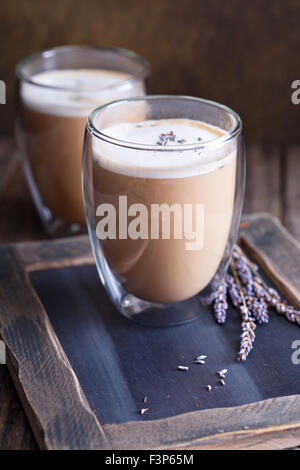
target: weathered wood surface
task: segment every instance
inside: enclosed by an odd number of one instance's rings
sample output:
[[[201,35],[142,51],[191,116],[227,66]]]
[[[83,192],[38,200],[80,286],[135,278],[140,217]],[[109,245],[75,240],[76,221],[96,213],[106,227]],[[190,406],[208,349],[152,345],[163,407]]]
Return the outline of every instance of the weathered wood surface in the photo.
[[[234,408],[224,408],[188,413],[182,416],[142,423],[138,422],[133,422],[114,425],[104,425],[104,430],[109,440],[113,439],[118,449],[137,448],[158,448],[163,446],[174,449],[212,449],[224,450],[235,449],[243,450],[252,449],[281,449],[299,445],[300,441],[300,396],[291,396],[290,397],[271,399]],[[285,421],[290,419],[295,422],[287,425],[280,425],[280,420]],[[188,438],[178,444],[178,434],[184,435]],[[227,429],[235,426],[237,430],[232,431]],[[137,436],[141,437],[137,445]]]
[[[61,321],[59,315],[51,318],[54,331],[37,296],[33,291],[26,275],[22,270],[22,265],[17,249],[2,248],[1,287],[2,312],[10,312],[1,314],[3,336],[13,354],[10,370],[15,380],[21,387],[30,406],[27,410],[41,447],[52,448],[111,448],[115,449],[128,448],[176,448],[185,449],[208,448],[285,448],[299,444],[300,426],[300,395],[277,396],[253,403],[224,408],[203,409],[158,420],[147,417],[141,421],[120,422],[119,424],[99,424],[99,415],[104,417],[106,410],[92,410],[87,402],[86,393],[81,388],[67,358],[56,337],[57,321]],[[279,230],[280,234],[272,239],[272,244],[281,243],[285,234],[273,219],[262,216],[251,216],[249,227],[243,228],[243,239],[247,246],[255,245],[256,240],[260,251],[263,238],[268,238],[270,231]],[[53,247],[58,242],[50,242],[48,251],[44,243],[44,249],[35,251],[31,242],[26,258],[27,266],[34,272],[35,268],[45,267],[51,252],[50,265],[61,265],[63,260],[67,260],[67,266],[73,266],[68,262],[69,248],[65,253],[63,247],[68,245],[68,240],[59,242],[59,248],[56,252]],[[299,248],[288,235],[284,247],[290,254],[290,267],[294,273],[299,264]],[[275,260],[276,269],[280,268],[280,280],[286,267],[281,257]],[[80,257],[86,248],[84,236],[78,242]],[[27,351],[27,343],[24,332],[29,332],[30,348]],[[265,257],[272,267],[272,253],[268,252]],[[23,333],[22,340],[15,333],[21,325]],[[57,411],[55,415],[55,422],[50,418],[53,405]],[[86,429],[85,419],[88,426],[89,434],[79,433],[79,429]],[[90,300],[94,295],[91,288],[87,286]],[[69,297],[62,284],[63,299]],[[297,281],[289,279],[289,284],[295,287]],[[277,271],[270,269],[271,273],[277,278]],[[30,365],[26,359],[26,351],[30,356]],[[23,243],[19,245],[23,252],[26,247]],[[72,367],[77,366],[72,357]],[[76,416],[70,412],[76,408]],[[67,321],[72,321],[71,317],[66,316]],[[289,327],[295,327],[282,320]],[[289,386],[296,386],[295,380]],[[109,306],[103,305],[104,311]],[[14,297],[8,294],[13,291]],[[111,319],[111,311],[107,316]],[[257,344],[258,349],[264,347]],[[258,351],[261,356],[263,349]],[[268,327],[262,331],[268,332]],[[114,406],[120,406],[117,401]],[[98,355],[98,362],[102,360]],[[258,383],[253,389],[257,389]]]
[[[135,50],[146,58],[151,66],[151,93],[171,93],[205,97],[231,106],[242,116],[248,137],[257,142],[280,143],[299,142],[299,107],[291,103],[291,82],[299,78],[300,6],[298,0],[254,0],[250,1],[230,0],[223,2],[219,0],[162,0],[100,0],[58,0],[54,9],[52,2],[40,1],[1,0],[0,43],[6,45],[1,50],[0,77],[7,83],[7,105],[0,108],[0,125],[2,132],[11,132],[14,114],[13,97],[14,87],[13,72],[17,62],[32,53],[60,44],[78,44],[82,43],[120,46]],[[28,42],[28,30],[32,34]]]
[[[27,420],[22,406],[12,381],[10,374],[5,365],[0,365],[0,449],[6,449],[11,450],[16,449],[20,450],[37,449],[37,445]]]
[[[279,217],[290,232],[300,241],[299,192],[299,147],[284,149],[270,147],[252,146],[247,148],[247,186],[244,212],[261,211],[268,211]],[[21,169],[16,157],[12,158],[15,150],[15,143],[11,137],[0,139],[0,220],[5,222],[0,225],[0,243],[11,243],[17,241],[46,239],[45,235],[32,204]],[[36,448],[31,431],[13,387],[5,366],[0,366],[0,388],[1,392],[0,417],[0,448]],[[44,249],[43,241],[37,245],[30,243],[22,246],[21,254],[23,262],[31,269],[42,268],[40,257]],[[68,266],[78,262],[73,260],[73,249],[78,250],[79,246],[70,246],[70,251],[66,253],[62,262]],[[87,241],[86,246],[82,246],[81,258],[79,264],[83,261],[92,262]],[[288,442],[288,434],[293,441],[294,431],[286,431],[286,448],[296,444]],[[48,258],[45,260],[55,265],[55,255],[46,250]],[[237,442],[235,435],[232,446]],[[278,441],[274,434],[275,446]]]
[[[56,240],[55,244],[49,244],[49,241],[27,242],[22,242],[18,243],[18,252],[21,260],[24,264],[28,272],[48,268],[57,268],[61,266],[76,266],[86,264],[94,264],[94,259],[92,254],[89,240],[86,234],[72,238],[69,238],[67,245],[64,239]]]
[[[264,211],[272,214],[281,219],[282,215],[281,180],[281,172],[280,151],[277,147],[253,145],[246,148],[246,172],[247,178],[246,191],[246,195],[244,207],[244,213],[254,213]]]
[[[284,222],[296,239],[300,241],[300,146],[289,148],[286,157],[286,170],[285,188],[286,192],[285,197],[286,210],[284,214]]]
[[[0,243],[9,243],[23,240],[38,239],[43,239],[47,238],[33,206],[27,185],[24,177],[19,155],[16,151],[16,145],[12,137],[0,138],[0,219],[1,223],[0,228]]]
[[[34,415],[30,417],[35,423],[35,436],[42,448],[57,449],[79,448],[92,449],[99,447],[107,449],[107,443],[100,425],[95,418],[92,413],[70,364],[55,335],[41,303],[30,283],[16,252],[13,248],[0,248],[1,266],[0,265],[1,334],[13,359],[8,365],[14,370],[13,377],[22,385],[23,395],[30,407],[34,405]],[[33,354],[32,344],[37,354]],[[60,418],[62,411],[65,416]]]

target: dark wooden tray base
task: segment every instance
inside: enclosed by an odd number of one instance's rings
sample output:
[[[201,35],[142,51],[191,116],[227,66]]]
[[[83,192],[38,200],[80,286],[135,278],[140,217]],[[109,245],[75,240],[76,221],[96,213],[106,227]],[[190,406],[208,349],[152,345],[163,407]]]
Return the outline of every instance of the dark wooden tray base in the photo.
[[[79,237],[75,239],[36,243],[27,243],[1,249],[0,285],[1,303],[0,307],[1,331],[8,349],[8,365],[27,412],[37,438],[42,448],[113,448],[280,448],[300,444],[300,378],[299,367],[291,362],[293,340],[299,339],[299,329],[274,312],[268,325],[258,327],[255,348],[244,365],[235,360],[239,345],[240,323],[236,310],[230,309],[228,321],[224,326],[216,325],[210,310],[204,312],[196,321],[180,326],[160,329],[138,326],[115,311],[99,281],[86,237]],[[275,219],[263,215],[249,217],[241,230],[241,239],[275,284],[298,306],[300,296],[300,249]],[[225,388],[220,383],[215,371],[228,368]],[[205,365],[195,365],[192,360],[201,353],[208,356]],[[190,366],[187,372],[177,370],[178,364]],[[141,416],[138,410],[148,406],[150,410]],[[204,387],[209,383],[213,390],[209,393]],[[142,403],[147,395],[147,404]]]

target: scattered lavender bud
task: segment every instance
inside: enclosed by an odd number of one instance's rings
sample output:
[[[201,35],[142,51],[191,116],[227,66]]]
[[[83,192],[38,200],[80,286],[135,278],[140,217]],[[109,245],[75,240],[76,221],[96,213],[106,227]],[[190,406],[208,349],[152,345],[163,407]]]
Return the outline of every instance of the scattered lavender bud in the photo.
[[[176,138],[176,136],[173,131],[172,131],[165,133],[161,133],[159,136],[159,141],[157,141],[157,144],[160,145],[166,145],[170,142],[174,142]]]
[[[184,371],[188,371],[189,369],[189,367],[188,366],[184,366],[180,365],[176,368],[179,370]]]

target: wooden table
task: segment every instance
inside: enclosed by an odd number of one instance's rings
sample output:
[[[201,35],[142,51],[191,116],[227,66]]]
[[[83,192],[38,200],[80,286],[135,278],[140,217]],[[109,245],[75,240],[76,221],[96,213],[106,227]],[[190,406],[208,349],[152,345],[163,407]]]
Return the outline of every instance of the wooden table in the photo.
[[[248,145],[247,150],[247,182],[246,197],[244,209],[244,213],[265,211],[276,215],[294,236],[300,241],[300,165],[298,161],[300,157],[300,147],[280,148],[255,145]],[[41,239],[46,237],[33,207],[20,165],[13,138],[8,137],[0,139],[0,243],[4,244],[22,240]],[[0,365],[0,449],[37,449],[37,446],[5,365]]]

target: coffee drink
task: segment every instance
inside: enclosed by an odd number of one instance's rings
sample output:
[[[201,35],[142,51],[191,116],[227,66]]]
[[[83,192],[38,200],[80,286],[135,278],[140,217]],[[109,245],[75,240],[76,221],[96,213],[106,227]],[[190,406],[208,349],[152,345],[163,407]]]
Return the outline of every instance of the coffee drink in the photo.
[[[235,189],[237,148],[236,141],[227,142],[224,138],[226,132],[222,129],[202,121],[187,119],[149,119],[131,123],[129,119],[102,129],[101,134],[108,136],[109,142],[104,139],[94,139],[92,143],[94,202],[97,222],[97,236],[107,263],[114,276],[126,291],[143,300],[156,303],[171,303],[186,300],[203,290],[214,277],[223,257],[232,221]]]
[[[126,97],[145,94],[144,79],[130,80],[132,76],[127,73],[101,69],[61,69],[46,71],[34,74],[29,82],[23,81],[20,88],[20,104],[22,140],[23,153],[26,157],[27,171],[42,200],[44,206],[48,208],[55,217],[71,224],[85,225],[81,183],[81,167],[84,130],[88,114],[96,107],[107,102]]]

